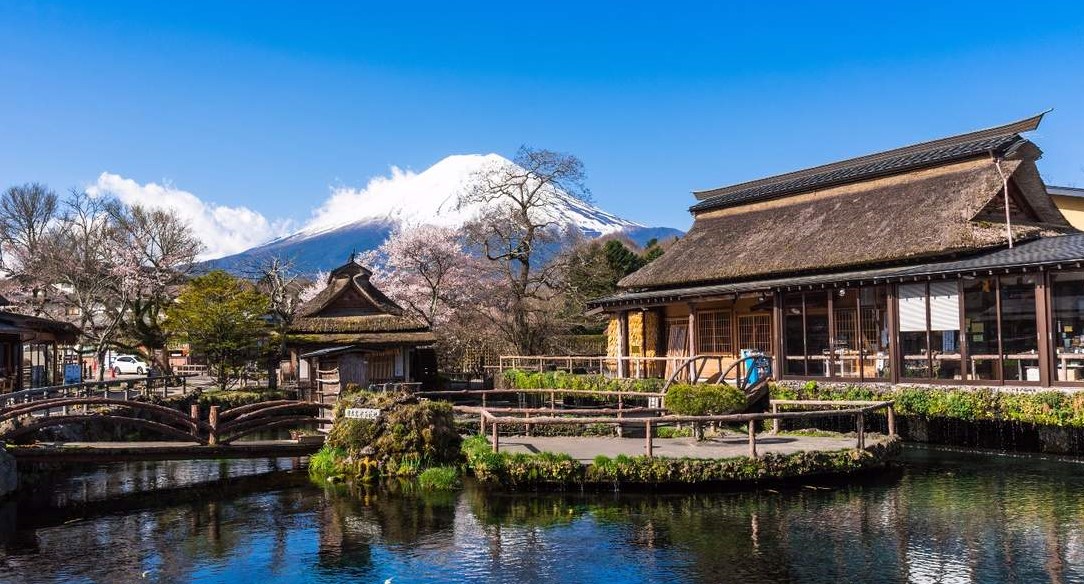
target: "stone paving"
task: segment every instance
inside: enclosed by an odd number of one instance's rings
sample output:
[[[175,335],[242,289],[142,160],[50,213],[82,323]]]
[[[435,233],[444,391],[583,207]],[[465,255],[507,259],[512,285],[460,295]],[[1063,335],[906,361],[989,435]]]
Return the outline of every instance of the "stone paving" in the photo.
[[[623,454],[630,456],[645,455],[645,438],[587,437],[551,437],[501,436],[499,442],[501,452],[522,453],[544,452],[565,453],[582,462],[591,462],[598,454],[613,457]],[[749,455],[749,447],[747,435],[736,435],[710,439],[698,442],[692,438],[654,438],[653,443],[653,455],[658,457],[725,458]],[[756,438],[757,455],[769,453],[787,454],[814,450],[829,451],[856,448],[856,438],[843,436],[819,437],[779,434],[780,435],[761,434]],[[874,444],[878,436],[866,435],[866,446]]]

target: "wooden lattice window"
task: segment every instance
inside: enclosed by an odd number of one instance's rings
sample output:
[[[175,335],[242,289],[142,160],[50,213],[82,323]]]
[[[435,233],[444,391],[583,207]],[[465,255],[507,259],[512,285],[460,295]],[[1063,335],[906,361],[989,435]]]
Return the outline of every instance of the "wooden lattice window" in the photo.
[[[740,349],[751,349],[764,352],[771,352],[771,325],[770,314],[755,314],[753,315],[742,315],[738,317],[738,334]]]
[[[731,325],[731,315],[729,311],[705,311],[696,313],[697,331],[697,350],[701,353],[710,353],[733,354],[733,347]]]
[[[861,323],[862,349],[868,351],[876,351],[881,349],[881,316],[880,311],[874,308],[863,308],[861,312]]]
[[[835,309],[835,349],[859,350],[859,346],[857,340],[858,331],[857,312],[854,308]]]

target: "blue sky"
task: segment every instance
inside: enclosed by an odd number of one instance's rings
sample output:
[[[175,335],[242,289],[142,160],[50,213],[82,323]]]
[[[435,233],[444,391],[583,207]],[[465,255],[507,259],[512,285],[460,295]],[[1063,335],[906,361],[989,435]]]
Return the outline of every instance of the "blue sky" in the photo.
[[[642,223],[688,228],[690,192],[1006,122],[1054,108],[1033,138],[1046,153],[1039,166],[1047,182],[1084,186],[1084,7],[1079,2],[737,3],[725,5],[678,2],[421,3],[129,2],[31,2],[7,0],[0,8],[0,186],[39,180],[59,190],[93,184],[104,171],[140,184],[168,184],[215,205],[250,208],[269,219],[303,223],[336,186],[358,186],[396,166],[420,171],[449,154],[496,152],[510,157],[521,143],[569,152],[585,161],[595,201],[603,208]]]

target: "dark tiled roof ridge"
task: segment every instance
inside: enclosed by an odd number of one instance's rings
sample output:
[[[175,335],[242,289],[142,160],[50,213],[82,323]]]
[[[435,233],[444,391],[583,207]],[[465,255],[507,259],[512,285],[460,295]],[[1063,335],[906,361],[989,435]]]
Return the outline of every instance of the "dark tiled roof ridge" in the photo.
[[[903,147],[725,187],[693,192],[700,201],[689,209],[695,212],[783,196],[808,190],[842,184],[972,157],[991,151],[1007,151],[1024,140],[1018,134],[1036,129],[1045,113],[1004,125]]]

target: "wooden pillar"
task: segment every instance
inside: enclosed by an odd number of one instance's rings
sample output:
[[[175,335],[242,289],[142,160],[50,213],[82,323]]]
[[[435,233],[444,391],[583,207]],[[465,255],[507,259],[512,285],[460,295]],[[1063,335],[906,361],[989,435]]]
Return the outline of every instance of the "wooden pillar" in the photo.
[[[773,294],[773,303],[771,328],[772,376],[776,379],[782,379],[783,377],[783,306],[783,293],[776,290]]]
[[[694,303],[689,303],[688,306],[689,311],[687,333],[688,339],[688,357],[691,358],[698,354],[697,337],[696,307]],[[686,373],[689,383],[696,383],[693,365],[691,363]]]
[[[618,321],[619,325],[618,330],[617,355],[618,359],[617,366],[617,378],[626,378],[628,369],[628,364],[627,360],[628,354],[628,319],[627,317],[628,311],[623,310],[617,313]]]
[[[652,424],[650,420],[646,420],[645,423],[645,453],[647,458],[653,458],[653,435]]]
[[[902,366],[902,360],[899,339],[900,339],[898,305],[898,293],[896,284],[886,284],[887,290],[887,308],[889,324],[889,356],[890,380],[892,384],[898,384],[900,377],[900,370]]]
[[[498,453],[499,451],[499,426],[497,422],[491,423],[492,435],[492,446],[493,452]]]
[[[856,416],[857,444],[857,449],[863,449],[865,445],[864,426],[864,414],[860,412]]]
[[[639,379],[647,377],[647,351],[648,347],[647,324],[647,309],[640,308],[640,333],[641,337],[640,350],[640,361],[637,370]]]
[[[1053,380],[1057,379],[1053,356],[1053,335],[1051,331],[1052,317],[1049,290],[1047,284],[1048,272],[1042,271],[1037,276],[1035,296],[1038,342],[1039,370],[1040,385],[1045,386],[1051,386]]]
[[[895,410],[894,405],[889,405],[887,408],[887,419],[888,433],[890,437],[896,436],[896,429]]]
[[[215,405],[211,405],[209,413],[209,420],[210,432],[208,442],[209,445],[216,445],[218,442],[218,438],[217,434],[219,413],[219,406]]]
[[[749,454],[750,458],[757,458],[756,435],[756,420],[748,420],[748,432]]]

